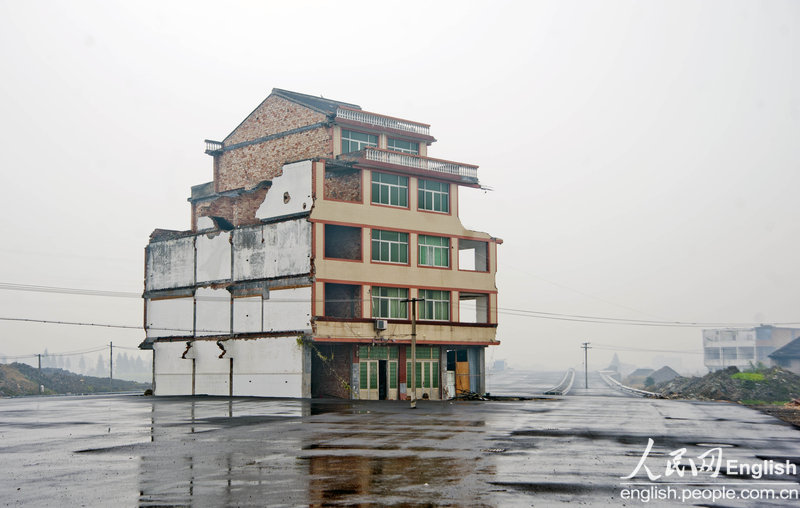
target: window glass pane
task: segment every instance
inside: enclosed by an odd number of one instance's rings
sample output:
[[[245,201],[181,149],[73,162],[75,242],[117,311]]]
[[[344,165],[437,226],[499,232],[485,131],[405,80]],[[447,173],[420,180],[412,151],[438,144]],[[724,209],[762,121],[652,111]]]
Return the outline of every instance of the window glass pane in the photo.
[[[367,373],[368,367],[367,362],[361,361],[359,365],[360,369],[360,389],[367,389]]]
[[[370,376],[369,374],[370,382],[370,389],[377,389],[378,387],[377,376],[378,378],[378,362],[370,362]]]
[[[389,362],[389,389],[396,389],[398,385],[397,374],[397,362]]]
[[[439,386],[439,363],[437,362],[433,362],[431,363],[432,375],[432,387],[434,388],[438,388]]]

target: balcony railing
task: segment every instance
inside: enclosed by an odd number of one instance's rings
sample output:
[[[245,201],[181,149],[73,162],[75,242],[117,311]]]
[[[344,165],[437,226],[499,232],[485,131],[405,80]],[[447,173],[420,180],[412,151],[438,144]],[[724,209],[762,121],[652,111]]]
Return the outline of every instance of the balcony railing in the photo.
[[[379,127],[393,129],[428,136],[430,136],[430,129],[428,125],[376,114],[358,110],[338,108],[336,113],[336,117]]]
[[[215,141],[206,139],[205,142],[206,147],[205,152],[207,154],[212,154],[219,151],[223,150],[223,142]]]
[[[423,170],[442,173],[477,180],[477,166],[462,164],[455,162],[429,158],[416,155],[400,153],[373,148],[366,148],[363,152],[366,160]]]

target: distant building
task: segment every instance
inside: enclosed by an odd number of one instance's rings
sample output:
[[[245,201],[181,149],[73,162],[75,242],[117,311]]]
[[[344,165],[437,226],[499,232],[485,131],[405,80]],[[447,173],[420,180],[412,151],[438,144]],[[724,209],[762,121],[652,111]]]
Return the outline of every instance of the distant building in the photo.
[[[796,338],[800,336],[800,328],[783,328],[771,326],[759,326],[752,328],[709,329],[702,332],[705,365],[711,372],[733,366],[743,370],[760,363],[767,366],[771,364],[770,355]]]
[[[191,231],[154,230],[146,250],[145,285],[145,339],[140,348],[153,350],[155,395],[191,394],[374,399],[402,399],[410,396],[412,298],[425,299],[418,303],[415,397],[437,399],[468,391],[485,393],[485,348],[495,344],[498,312],[496,280],[498,238],[464,228],[459,219],[459,187],[479,188],[477,166],[428,157],[428,147],[435,141],[426,124],[364,111],[357,105],[276,89],[222,141],[206,141],[206,153],[213,157],[213,180],[191,188]]]
[[[800,338],[796,338],[787,344],[773,352],[768,356],[771,358],[773,365],[786,369],[796,374],[800,375]]]

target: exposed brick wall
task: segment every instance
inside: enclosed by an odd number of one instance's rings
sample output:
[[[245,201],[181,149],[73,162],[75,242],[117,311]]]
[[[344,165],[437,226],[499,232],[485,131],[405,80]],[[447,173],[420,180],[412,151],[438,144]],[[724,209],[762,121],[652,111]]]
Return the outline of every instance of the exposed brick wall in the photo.
[[[329,199],[357,202],[362,200],[361,186],[362,178],[361,171],[357,169],[347,170],[332,170],[326,167],[324,183],[324,198]]]
[[[281,174],[283,163],[319,157],[332,157],[329,130],[328,128],[321,128],[290,135],[262,143],[251,145],[225,152],[218,157],[218,166],[215,176],[215,192],[221,192],[232,189],[252,187],[260,181],[272,179]]]
[[[216,193],[239,188],[249,188],[261,181],[271,179],[279,175],[283,163],[319,157],[332,157],[330,129],[325,126],[316,129],[288,135],[267,141],[226,151],[215,157],[214,177]],[[255,109],[224,141],[226,147],[258,139],[326,121],[326,115],[277,96],[270,96]]]
[[[312,397],[333,397],[349,399],[350,394],[347,388],[351,380],[350,370],[351,366],[352,345],[329,345],[314,343],[312,351]]]
[[[289,130],[316,123],[326,121],[326,115],[312,110],[277,96],[269,96],[230,134],[223,141],[226,146],[256,139]]]
[[[212,216],[222,217],[231,222],[234,226],[258,224],[261,221],[254,216],[256,212],[264,200],[269,188],[258,188],[251,191],[247,192],[235,197],[223,196],[218,197],[212,200],[198,202],[192,204],[192,230],[197,231],[197,218],[205,216],[209,217]]]

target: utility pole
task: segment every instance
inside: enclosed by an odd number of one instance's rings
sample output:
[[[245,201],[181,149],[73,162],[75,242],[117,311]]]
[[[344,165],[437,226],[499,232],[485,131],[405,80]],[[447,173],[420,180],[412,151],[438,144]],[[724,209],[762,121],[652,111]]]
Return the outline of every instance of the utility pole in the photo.
[[[110,362],[109,360],[110,366],[110,385],[109,392],[113,391],[113,342],[110,342]]]
[[[412,327],[411,334],[411,378],[410,382],[411,396],[410,409],[416,409],[416,323],[417,307],[416,302],[420,301],[424,301],[424,299],[418,298],[412,298],[403,301],[411,303],[412,308],[411,311],[411,323]]]
[[[589,345],[590,343],[585,341],[581,347],[584,349],[585,357],[584,363],[585,369],[585,388],[588,389],[588,349],[592,349]]]
[[[41,354],[37,354],[38,360],[38,374],[39,394],[42,394],[43,392],[42,376],[41,371]]]

